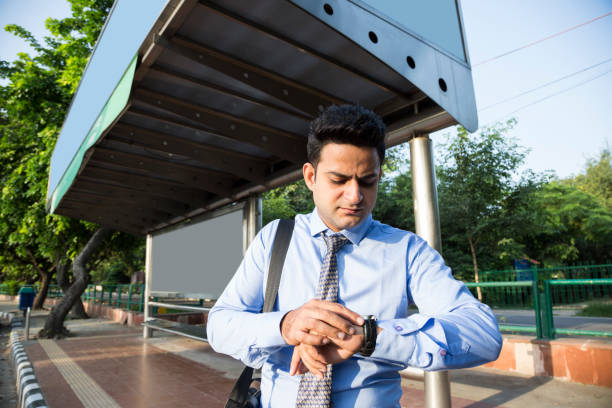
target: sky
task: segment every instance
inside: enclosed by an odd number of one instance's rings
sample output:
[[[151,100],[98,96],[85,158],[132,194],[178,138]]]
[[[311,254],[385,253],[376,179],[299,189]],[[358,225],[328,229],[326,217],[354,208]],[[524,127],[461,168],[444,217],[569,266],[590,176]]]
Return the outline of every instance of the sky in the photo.
[[[466,40],[472,68],[480,126],[492,125],[497,121],[515,117],[519,122],[510,133],[520,145],[530,149],[523,169],[531,169],[537,172],[553,170],[560,179],[583,172],[586,159],[597,158],[603,148],[612,146],[612,0],[461,0]],[[29,30],[40,40],[47,34],[44,23],[47,17],[62,18],[70,14],[69,4],[64,0],[0,0],[0,59],[11,61],[16,58],[18,52],[32,52],[23,41],[2,30],[8,24],[18,24]],[[430,135],[435,142],[443,140],[448,129]]]

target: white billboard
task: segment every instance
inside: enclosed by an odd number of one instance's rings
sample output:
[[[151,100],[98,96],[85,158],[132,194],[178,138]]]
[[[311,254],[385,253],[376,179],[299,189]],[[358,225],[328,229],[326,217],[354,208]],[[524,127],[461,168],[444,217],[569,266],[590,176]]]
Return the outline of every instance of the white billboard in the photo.
[[[237,269],[243,257],[243,206],[238,206],[221,215],[212,213],[210,218],[156,233],[152,235],[150,288],[152,296],[166,296],[188,298],[217,299]]]

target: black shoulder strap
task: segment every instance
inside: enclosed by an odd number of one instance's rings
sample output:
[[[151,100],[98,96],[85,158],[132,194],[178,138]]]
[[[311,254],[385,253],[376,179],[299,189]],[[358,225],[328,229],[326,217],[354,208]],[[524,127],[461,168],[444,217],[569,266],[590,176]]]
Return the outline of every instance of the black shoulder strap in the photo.
[[[294,220],[288,219],[280,219],[273,244],[271,258],[268,271],[268,275],[263,307],[262,312],[264,313],[272,311],[276,300],[286,254],[291,240],[294,226]]]
[[[278,226],[273,244],[272,252],[268,272],[268,276],[264,300],[263,313],[272,311],[278,292],[279,285],[285,258],[292,235],[294,226],[294,220],[286,219],[281,219]],[[259,370],[254,371],[250,366],[245,368],[234,386],[226,403],[225,408],[239,408],[243,407],[248,397],[249,390],[252,379],[259,379],[260,375]]]

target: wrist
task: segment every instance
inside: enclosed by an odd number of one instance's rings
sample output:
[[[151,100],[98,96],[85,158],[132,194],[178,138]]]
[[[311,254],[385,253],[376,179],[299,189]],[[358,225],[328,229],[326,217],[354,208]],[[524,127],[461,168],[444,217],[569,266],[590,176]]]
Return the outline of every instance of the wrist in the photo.
[[[290,344],[289,340],[285,334],[286,330],[284,330],[285,322],[286,324],[286,319],[290,313],[294,312],[293,311],[289,311],[282,317],[279,324],[279,328],[281,336],[286,343],[289,344]]]

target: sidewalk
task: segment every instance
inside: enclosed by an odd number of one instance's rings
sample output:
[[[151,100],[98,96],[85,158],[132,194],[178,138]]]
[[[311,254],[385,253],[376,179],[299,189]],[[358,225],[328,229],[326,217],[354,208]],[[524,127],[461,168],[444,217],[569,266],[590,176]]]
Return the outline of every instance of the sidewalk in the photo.
[[[214,353],[206,343],[156,332],[154,337],[146,340],[142,338],[142,330],[101,319],[69,320],[65,324],[76,337],[59,340],[31,340],[26,343],[26,348],[50,408],[95,407],[223,407],[227,395],[243,366],[231,358]],[[608,407],[612,405],[612,389],[563,382],[544,377],[525,377],[491,369],[470,369],[451,372],[453,407],[485,408],[492,407],[522,408],[535,406],[542,407]],[[402,383],[404,393],[401,402],[403,407],[424,407],[423,383],[403,378]],[[34,337],[44,322],[47,312],[34,312],[29,336]],[[0,311],[15,310],[17,305],[0,301]]]

